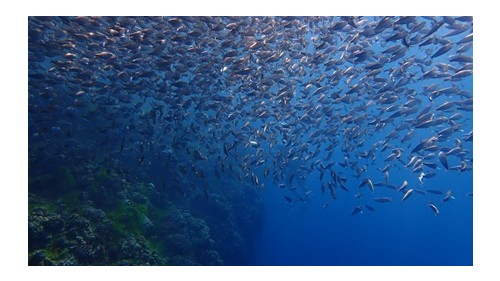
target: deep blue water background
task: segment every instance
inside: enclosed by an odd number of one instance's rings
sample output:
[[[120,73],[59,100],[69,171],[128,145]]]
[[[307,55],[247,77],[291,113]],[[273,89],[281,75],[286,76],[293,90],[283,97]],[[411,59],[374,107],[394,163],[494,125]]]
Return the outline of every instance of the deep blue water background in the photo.
[[[429,193],[425,196],[413,193],[407,201],[401,202],[403,194],[386,188],[376,188],[375,195],[371,195],[367,187],[357,188],[360,180],[355,178],[351,171],[345,171],[349,193],[337,190],[337,200],[333,200],[326,192],[322,196],[319,172],[315,171],[316,175],[309,175],[304,187],[313,192],[307,205],[296,199],[291,205],[284,199],[284,195],[291,195],[275,187],[271,181],[266,182],[267,187],[262,193],[266,209],[262,230],[257,240],[253,264],[258,265],[473,265],[473,199],[471,195],[473,183],[472,170],[467,172],[445,171],[440,163],[435,177],[424,179],[421,185],[418,180],[419,173],[412,173],[410,168],[404,168],[402,163],[390,169],[390,183],[399,186],[407,179],[410,188],[442,190],[444,194],[448,190],[452,190],[456,200],[442,202],[443,195],[437,195]],[[472,77],[468,77],[458,82],[452,82],[441,79],[421,80],[408,85],[419,93],[425,94],[424,87],[436,82],[442,88],[455,85],[472,93],[473,88]],[[390,149],[384,153],[377,152],[378,158],[373,165],[369,163],[367,171],[362,178],[370,178],[374,183],[384,181],[384,175],[376,169],[382,169],[387,163],[382,160],[390,153]],[[460,131],[453,134],[449,141],[439,144],[446,147],[455,147],[455,139],[471,131],[473,120],[472,112],[459,111],[465,116],[459,121],[462,126]],[[416,129],[410,144],[402,146],[399,141],[403,136],[390,142],[396,147],[401,147],[408,153],[422,140],[432,136],[431,130]],[[365,146],[368,150],[372,143],[384,139],[393,128],[389,127],[373,134]],[[374,207],[376,211],[370,211],[364,208],[364,213],[352,216],[351,211],[354,207],[366,204]],[[425,54],[417,48],[412,48],[405,57],[423,58]],[[392,202],[386,203],[373,202],[371,197],[392,196]],[[447,62],[450,53],[433,59],[434,64]],[[436,217],[428,205],[430,201],[440,209],[440,214]],[[343,156],[337,148],[333,158],[337,163],[342,162]],[[448,100],[457,100],[457,98],[440,97],[433,105],[439,105]],[[380,52],[392,44],[371,46],[375,52]],[[433,101],[423,97],[423,103],[417,106],[420,111]],[[472,159],[472,142],[463,142],[463,147],[468,150]],[[453,157],[448,157],[450,166],[460,165],[460,161]],[[448,37],[451,41],[459,41],[464,35]],[[448,31],[441,29],[436,32],[437,37],[443,35]],[[363,196],[359,199],[354,196],[359,190]],[[401,159],[406,164],[410,159],[406,156]],[[338,172],[343,172],[339,165],[334,165]],[[324,202],[328,202],[328,208],[323,208]],[[472,55],[472,49],[465,54]],[[319,154],[318,159],[327,156]]]
[[[268,188],[263,191],[266,209],[266,216],[256,248],[254,265],[472,265],[472,199],[466,196],[472,185],[472,179],[454,174],[447,177],[428,179],[426,186],[448,186],[456,191],[456,200],[440,203],[441,195],[431,195],[423,196],[416,194],[403,203],[397,197],[393,202],[381,204],[364,199],[357,199],[351,194],[330,204],[326,209],[322,209],[322,202],[331,198],[320,196],[319,183],[311,180],[311,187],[316,186],[315,195],[307,207],[298,202],[292,206],[282,199],[283,195],[278,189]],[[350,210],[362,200],[377,209],[373,212],[350,216]],[[430,197],[439,204],[440,215],[436,217],[426,204]]]
[[[435,177],[424,179],[422,186],[418,181],[418,174],[399,166],[390,170],[390,182],[399,186],[404,180],[408,181],[410,188],[435,189],[443,191],[452,190],[456,199],[442,203],[444,195],[435,195],[428,192],[426,196],[414,193],[406,202],[401,202],[402,195],[393,190],[382,188],[376,188],[376,196],[388,196],[394,199],[390,203],[378,203],[371,200],[367,187],[363,187],[363,196],[359,200],[353,196],[358,190],[359,180],[349,177],[347,182],[351,192],[345,193],[339,189],[337,200],[333,201],[328,194],[322,195],[319,174],[309,177],[305,185],[313,192],[307,205],[297,200],[290,204],[284,198],[285,192],[274,186],[271,181],[267,182],[268,187],[262,191],[266,209],[265,219],[256,247],[253,261],[255,265],[473,265],[473,198],[466,194],[472,192],[472,171],[465,172],[445,171],[441,165]],[[376,211],[350,216],[351,210],[357,205],[370,204]],[[366,176],[377,182],[384,180],[382,173],[375,169],[377,166],[369,166]],[[462,134],[472,130],[472,112],[464,112],[464,125]],[[427,132],[416,130],[409,151],[422,139],[430,137]],[[459,83],[462,88],[472,90],[472,78]],[[429,200],[440,209],[440,214],[436,217],[428,205]],[[373,135],[373,139],[384,139],[386,130]],[[463,147],[472,152],[472,142],[466,142]],[[460,164],[454,159],[449,157],[450,166]],[[378,167],[384,167],[385,163],[380,158]],[[324,202],[329,202],[328,208],[322,208]],[[336,159],[342,159],[342,154],[336,154]],[[419,106],[425,107],[425,103]]]

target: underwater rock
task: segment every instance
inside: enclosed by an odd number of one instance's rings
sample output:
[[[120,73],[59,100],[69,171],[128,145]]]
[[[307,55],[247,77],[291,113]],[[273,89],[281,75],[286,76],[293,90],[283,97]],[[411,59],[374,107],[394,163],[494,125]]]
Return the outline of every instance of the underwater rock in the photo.
[[[155,252],[151,251],[146,243],[146,240],[142,237],[137,238],[132,235],[122,239],[120,239],[119,246],[120,247],[110,254],[117,259],[118,259],[117,264],[120,265],[165,265],[166,261]]]
[[[78,264],[74,257],[70,255],[66,255],[63,257],[55,253],[55,257],[50,257],[50,254],[54,255],[54,253],[50,253],[50,250],[38,250],[30,254],[29,253],[28,264],[30,266],[74,266]],[[49,254],[46,253],[49,252]]]
[[[85,216],[93,221],[101,221],[106,217],[106,213],[103,210],[95,208],[90,206],[86,206],[84,209],[84,214]]]
[[[59,215],[50,214],[48,211],[40,207],[36,207],[30,212],[28,224],[28,229],[29,249],[32,250],[41,248],[45,247],[52,237],[53,234],[56,234],[62,230],[64,223]]]
[[[148,203],[148,199],[144,196],[138,192],[132,192],[130,195],[130,200],[138,204],[144,204]]]
[[[167,264],[178,265],[223,265],[225,258],[229,260],[246,251],[245,242],[237,225],[239,220],[256,221],[251,217],[259,213],[256,209],[247,216],[236,219],[231,214],[233,209],[245,207],[231,205],[237,201],[239,194],[233,194],[230,200],[228,196],[214,195],[210,202],[204,202],[204,207],[187,209],[190,205],[175,204],[164,194],[160,196],[146,195],[138,191],[131,192],[121,191],[124,197],[130,196],[146,204],[138,204],[132,200],[123,200],[115,198],[113,202],[108,202],[106,212],[96,206],[96,201],[85,200],[82,196],[71,197],[71,199],[55,199],[54,203],[43,203],[51,208],[34,207],[29,214],[29,265],[163,265]],[[30,198],[30,205],[39,206],[43,201],[33,194]],[[192,200],[191,205],[200,203]],[[137,183],[129,186],[143,186]],[[224,215],[219,218],[213,214]]]
[[[38,250],[29,255],[28,264],[30,266],[41,266],[54,265],[54,263],[47,258],[42,250]]]
[[[144,216],[143,219],[143,226],[147,229],[153,228],[154,226],[153,222],[146,216]]]
[[[176,255],[169,259],[169,265],[176,266],[197,266],[201,265],[192,260],[183,256]]]
[[[81,264],[92,264],[96,261],[102,260],[104,256],[104,250],[101,243],[101,239],[97,233],[95,227],[88,219],[77,214],[71,214],[67,222],[67,231],[65,236],[66,238],[66,246],[69,250]]]
[[[231,264],[245,264],[244,260],[251,246],[254,235],[263,219],[263,207],[256,191],[249,186],[244,186],[240,189],[220,190],[220,193],[212,193],[208,201],[202,196],[193,198],[192,207],[196,214],[205,221],[210,230],[210,236],[214,244],[211,247],[217,251],[223,261],[227,261]],[[226,184],[231,187],[231,182]]]
[[[213,250],[208,250],[204,252],[203,252],[200,257],[200,263],[203,265],[213,266],[218,265],[223,265],[223,261],[220,259],[219,254],[217,251]]]
[[[98,177],[98,181],[101,186],[107,191],[111,192],[111,194],[114,192],[124,191],[125,189],[125,185],[119,177],[106,174],[107,175]]]
[[[165,237],[167,248],[168,246],[169,251],[179,255],[188,255],[194,250],[192,241],[191,241],[190,237],[184,234],[177,233],[175,234],[169,235]]]
[[[127,196],[126,192],[122,191],[115,193],[115,196],[114,197],[118,200],[123,201],[128,200],[127,197]]]

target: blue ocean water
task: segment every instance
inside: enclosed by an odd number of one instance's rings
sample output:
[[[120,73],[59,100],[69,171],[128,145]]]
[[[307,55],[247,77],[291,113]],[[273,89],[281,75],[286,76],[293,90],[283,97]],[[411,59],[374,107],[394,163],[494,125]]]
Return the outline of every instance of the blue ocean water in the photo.
[[[472,18],[466,17],[29,17],[29,27],[29,242],[29,265],[455,265],[473,265],[472,129]]]
[[[455,200],[443,202],[443,194],[414,194],[406,202],[401,202],[402,194],[389,203],[380,203],[374,202],[367,187],[358,188],[359,179],[351,177],[354,182],[349,194],[341,194],[337,200],[332,200],[326,195],[321,195],[321,184],[319,171],[311,175],[303,185],[305,189],[313,191],[306,202],[296,201],[290,203],[283,199],[283,195],[294,196],[275,188],[269,188],[262,191],[266,209],[266,215],[256,248],[254,265],[446,265],[473,265],[473,228],[472,171],[463,173],[446,171],[441,166],[434,177],[425,179],[421,185],[417,175],[404,166],[390,169],[390,182],[400,184],[407,180],[410,187],[434,190],[453,190]],[[364,177],[384,181],[384,175],[376,169],[386,166],[382,153],[368,170]],[[468,77],[458,83],[439,81],[440,87],[455,85],[462,89],[472,92],[472,77]],[[410,150],[421,140],[429,137],[429,131],[416,129],[412,144],[406,148]],[[464,120],[460,133],[472,131],[472,112],[463,112]],[[376,210],[370,211],[366,207],[362,214],[351,216],[351,210],[357,206],[367,204]],[[425,87],[430,84],[424,80],[412,84],[412,88],[425,95]],[[383,130],[369,137],[373,140],[384,140],[391,130]],[[394,196],[394,190],[377,190],[377,196]],[[429,201],[438,206],[440,213],[436,217],[428,205]],[[417,107],[421,110],[434,102],[426,100]],[[465,147],[472,154],[472,143],[468,142]],[[424,54],[414,50],[413,56],[418,57]],[[399,138],[390,142],[399,147]],[[363,194],[359,199],[354,196],[359,190]],[[381,52],[384,50],[372,45],[373,50]],[[342,153],[337,153],[335,159],[342,159]],[[454,140],[450,140],[445,144],[452,145]],[[437,31],[437,36],[447,33]],[[446,59],[437,59],[446,64]],[[458,165],[460,161],[455,161],[452,165]],[[329,206],[324,208],[325,202]]]
[[[406,202],[401,202],[399,196],[394,202],[381,204],[366,198],[356,199],[351,193],[331,204],[325,209],[321,208],[324,202],[331,199],[320,195],[319,181],[312,181],[306,185],[314,189],[314,194],[308,204],[297,202],[291,205],[283,199],[283,193],[276,189],[266,189],[263,193],[265,200],[266,214],[262,229],[256,244],[256,253],[252,264],[257,265],[435,265],[472,265],[473,250],[472,207],[472,199],[466,196],[472,185],[472,177],[451,175],[447,177],[428,179],[426,186],[453,188],[457,193],[455,201],[441,203],[442,195],[431,195],[423,196],[416,194]],[[362,214],[350,217],[350,210],[356,206],[365,203],[374,207],[375,211],[366,211]],[[436,217],[426,204],[429,199],[439,205],[440,214]],[[404,179],[396,173],[392,173],[395,179]]]
[[[345,194],[341,200],[333,201],[325,195],[321,196],[319,173],[304,183],[304,187],[313,192],[307,203],[295,201],[291,204],[282,199],[285,193],[277,189],[270,188],[263,191],[263,196],[267,213],[257,249],[254,264],[259,265],[472,265],[473,240],[472,197],[467,194],[472,192],[472,172],[458,173],[439,171],[438,176],[424,180],[424,184],[420,184],[417,177],[406,168],[391,169],[390,181],[396,183],[408,180],[409,186],[425,189],[452,190],[458,194],[452,202],[442,202],[443,195],[428,194],[424,196],[416,194],[406,202],[401,202],[399,197],[395,198],[394,202],[382,203],[373,202],[366,186],[363,191],[363,196],[358,199],[353,196],[358,190],[356,182],[350,194]],[[363,214],[351,216],[350,211],[357,205],[370,204],[376,211],[365,210]],[[366,178],[383,180],[383,175],[376,169],[371,168],[367,171]],[[464,114],[465,123],[462,131],[472,130],[472,112]],[[472,91],[472,77],[461,81],[458,87]],[[416,130],[413,140],[420,140],[429,137],[428,132]],[[428,202],[439,204],[440,215],[436,217],[428,206]],[[370,137],[375,140],[383,140],[390,131],[385,130]],[[423,92],[428,83],[424,81],[412,85],[419,92]],[[376,191],[381,196],[392,196],[394,191]],[[385,163],[379,159],[373,167],[384,167]],[[432,101],[425,101],[418,108],[424,108]],[[472,154],[472,143],[466,147]],[[453,83],[442,81],[442,86]],[[329,203],[327,208],[323,208],[325,202]],[[399,146],[397,139],[393,144]],[[340,153],[337,159],[343,159]],[[422,55],[415,51],[415,56]],[[275,204],[281,200],[281,204]]]

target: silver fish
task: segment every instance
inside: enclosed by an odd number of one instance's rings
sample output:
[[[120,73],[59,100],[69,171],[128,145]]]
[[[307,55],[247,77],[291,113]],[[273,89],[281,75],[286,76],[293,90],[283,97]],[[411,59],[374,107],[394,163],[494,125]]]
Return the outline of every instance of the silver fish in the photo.
[[[438,157],[441,163],[446,170],[450,170],[449,169],[447,158],[447,154],[445,152],[441,151],[438,153]]]
[[[412,189],[408,189],[410,190],[407,190],[402,199],[402,203],[403,202],[410,197],[414,190]]]
[[[392,200],[392,198],[388,197],[375,197],[377,198],[373,198],[373,201],[381,203],[385,203],[393,201]]]
[[[445,195],[445,197],[441,200],[444,202],[450,201],[451,199],[455,199],[455,197],[453,195],[451,190],[448,190]]]
[[[435,205],[430,202],[429,201],[428,205],[434,213],[436,217],[437,216],[439,215],[439,210]]]

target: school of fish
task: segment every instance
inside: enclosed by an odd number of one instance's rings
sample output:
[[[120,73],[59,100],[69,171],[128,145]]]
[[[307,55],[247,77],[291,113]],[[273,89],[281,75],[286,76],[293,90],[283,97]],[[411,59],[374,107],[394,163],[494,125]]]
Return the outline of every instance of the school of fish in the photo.
[[[426,186],[426,179],[448,173],[472,173],[472,110],[473,106],[472,87],[464,86],[472,77],[473,17],[409,17],[28,17],[29,54],[29,145],[34,147],[38,139],[55,138],[53,147],[30,154],[31,163],[51,165],[50,160],[81,164],[81,155],[72,157],[68,151],[78,148],[76,142],[95,148],[95,154],[87,157],[166,188],[175,188],[182,194],[198,188],[208,193],[213,178],[235,177],[243,184],[252,184],[261,189],[270,185],[283,189],[285,202],[307,201],[310,196],[325,196],[323,209],[344,196],[364,197],[377,204],[407,204],[417,194],[436,197],[428,201],[428,207],[436,216],[440,214],[439,205],[454,199],[453,187]],[[367,203],[352,208],[351,215],[376,210]],[[407,178],[401,182],[391,181],[391,174],[409,170]],[[380,189],[391,190],[392,197],[380,193]],[[320,182],[319,186],[309,186],[312,178]]]

